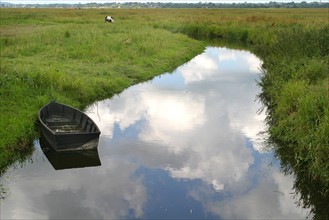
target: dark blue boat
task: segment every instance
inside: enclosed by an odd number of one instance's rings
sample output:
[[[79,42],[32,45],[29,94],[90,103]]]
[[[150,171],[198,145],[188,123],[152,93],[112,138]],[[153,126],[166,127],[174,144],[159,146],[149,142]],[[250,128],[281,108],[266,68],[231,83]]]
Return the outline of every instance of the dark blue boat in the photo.
[[[57,151],[84,150],[97,149],[98,145],[99,136],[101,132],[95,122],[84,113],[77,109],[57,102],[53,101],[41,108],[38,115],[39,120],[41,124],[41,128],[42,134],[47,140],[50,145]]]

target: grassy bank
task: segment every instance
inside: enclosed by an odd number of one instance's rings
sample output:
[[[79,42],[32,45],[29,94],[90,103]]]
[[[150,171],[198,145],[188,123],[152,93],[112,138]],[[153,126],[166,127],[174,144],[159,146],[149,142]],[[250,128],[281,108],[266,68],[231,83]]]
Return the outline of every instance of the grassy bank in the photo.
[[[111,96],[136,83],[149,79],[154,76],[173,69],[202,51],[206,44],[198,40],[247,48],[261,57],[264,62],[264,75],[259,83],[262,87],[261,99],[267,108],[270,139],[269,141],[286,167],[290,167],[297,175],[306,176],[312,183],[320,186],[317,195],[328,197],[329,181],[329,91],[329,32],[328,9],[169,9],[113,10],[97,9],[93,10],[57,9],[1,9],[1,28],[0,123],[5,129],[0,130],[0,167],[2,171],[22,151],[30,149],[29,144],[37,134],[35,123],[38,109],[50,100],[55,99],[82,108],[96,100]],[[108,14],[113,15],[117,21],[113,24],[104,24],[103,17]],[[318,209],[326,210],[320,205]]]
[[[138,16],[130,15],[130,11],[116,11],[111,14],[117,19],[115,24],[104,23],[103,18],[107,12],[102,10],[61,10],[51,9],[45,10],[23,9],[1,9],[1,60],[0,91],[0,124],[4,129],[0,129],[0,167],[3,171],[7,165],[17,159],[17,155],[31,150],[31,143],[38,134],[36,124],[37,114],[40,107],[53,99],[81,108],[97,100],[112,96],[133,84],[150,79],[156,75],[172,70],[204,50],[205,45],[182,34],[174,34],[166,30],[152,28]]]
[[[295,189],[302,194],[304,207],[312,207],[315,214],[315,219],[328,219],[329,182],[329,65],[329,25],[310,28],[296,28],[280,33],[277,37],[277,41],[269,49],[270,53],[264,57],[265,67],[266,69],[260,83],[263,91],[259,96],[268,109],[268,115],[267,120],[270,135],[269,144],[273,146],[286,171],[290,173],[293,172],[297,177],[295,183]]]

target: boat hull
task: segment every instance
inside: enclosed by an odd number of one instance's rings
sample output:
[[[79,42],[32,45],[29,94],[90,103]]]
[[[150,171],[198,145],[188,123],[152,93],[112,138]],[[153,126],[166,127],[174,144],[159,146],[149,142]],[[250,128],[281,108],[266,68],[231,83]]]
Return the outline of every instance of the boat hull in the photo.
[[[42,135],[46,138],[49,144],[57,151],[82,150],[95,149],[98,147],[98,143],[100,131],[95,122],[91,119],[85,114],[79,110],[66,105],[55,102],[51,102],[40,109],[38,116],[41,126]]]

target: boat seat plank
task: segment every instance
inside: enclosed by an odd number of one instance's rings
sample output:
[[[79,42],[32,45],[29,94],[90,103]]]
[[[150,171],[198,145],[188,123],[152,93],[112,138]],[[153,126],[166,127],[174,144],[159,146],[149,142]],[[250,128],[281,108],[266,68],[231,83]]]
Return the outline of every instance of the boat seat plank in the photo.
[[[55,115],[44,119],[44,120],[47,125],[49,128],[57,133],[81,133],[86,132],[86,130],[80,127],[82,126],[77,122],[71,119],[60,116]]]
[[[86,132],[84,128],[83,130],[78,124],[74,125],[63,125],[49,126],[50,129],[58,133],[79,133]]]
[[[68,123],[74,121],[71,119],[60,116],[52,116],[47,118],[46,118],[43,120],[47,123]]]

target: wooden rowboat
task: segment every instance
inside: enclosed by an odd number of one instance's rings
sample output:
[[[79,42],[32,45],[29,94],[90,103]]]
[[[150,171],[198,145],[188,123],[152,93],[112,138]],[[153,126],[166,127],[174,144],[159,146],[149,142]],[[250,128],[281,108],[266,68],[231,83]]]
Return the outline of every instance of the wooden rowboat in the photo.
[[[42,134],[47,140],[50,145],[57,151],[80,150],[97,149],[100,132],[99,128],[92,119],[78,109],[53,101],[46,105],[41,108],[38,115],[39,120],[41,124],[41,128]]]

